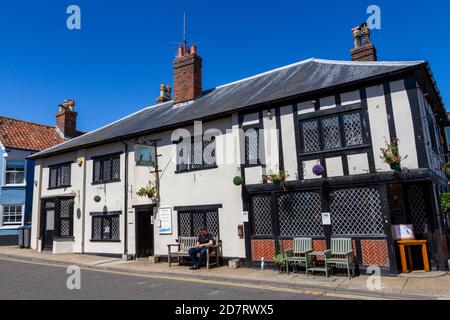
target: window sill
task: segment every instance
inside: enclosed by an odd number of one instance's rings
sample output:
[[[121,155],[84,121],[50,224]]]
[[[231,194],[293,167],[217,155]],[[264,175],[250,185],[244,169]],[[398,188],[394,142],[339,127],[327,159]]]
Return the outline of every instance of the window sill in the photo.
[[[208,170],[215,169],[219,168],[218,167],[216,164],[215,166],[207,167],[197,168],[193,169],[181,170],[177,170],[176,169],[175,174],[179,174],[192,172]]]
[[[0,227],[0,230],[15,230],[23,226],[22,225],[21,223],[19,224],[10,224],[12,225],[7,224]]]
[[[2,187],[7,188],[22,187],[26,187],[26,184],[5,184],[3,185],[2,186]]]
[[[65,189],[73,187],[71,185],[67,185],[67,186],[51,187],[47,188],[47,190],[52,190]]]
[[[121,240],[117,240],[103,239],[91,239],[88,241],[93,242],[104,242],[119,243],[121,242]]]
[[[65,236],[63,237],[54,237],[53,239],[54,241],[58,241],[62,242],[66,241],[68,242],[73,241],[75,240],[74,236]]]
[[[371,147],[371,145],[369,144],[364,144],[362,145],[352,146],[348,147],[332,149],[328,150],[315,151],[313,152],[301,153],[300,152],[299,157],[305,157],[317,155],[321,155],[337,153],[342,152],[357,150],[361,149],[365,149]]]
[[[113,183],[121,182],[121,180],[119,179],[115,180],[106,181],[98,182],[92,182],[91,185],[99,185]]]

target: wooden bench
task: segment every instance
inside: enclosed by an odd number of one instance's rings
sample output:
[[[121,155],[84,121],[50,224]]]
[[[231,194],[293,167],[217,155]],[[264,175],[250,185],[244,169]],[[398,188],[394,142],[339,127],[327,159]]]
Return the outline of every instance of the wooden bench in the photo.
[[[176,244],[168,244],[168,258],[169,268],[171,265],[171,257],[178,257],[178,263],[181,264],[181,259],[184,257],[189,257],[188,249],[195,247],[198,239],[198,237],[179,237]],[[206,268],[208,269],[212,266],[219,266],[219,256],[221,255],[222,251],[221,241],[216,237],[214,237],[214,244],[208,247],[206,258]],[[176,248],[176,251],[172,251],[172,248]]]
[[[306,267],[306,270],[308,270],[308,267],[311,266],[311,257],[307,254],[313,251],[312,242],[312,238],[293,238],[293,248],[284,252],[286,257],[285,260],[287,274],[289,274],[289,263],[293,263],[295,265],[301,265]]]
[[[348,276],[350,279],[350,268],[353,276],[355,275],[353,258],[354,254],[352,246],[352,240],[349,238],[331,238],[331,249],[325,251],[325,262],[326,266],[346,267],[347,269]]]

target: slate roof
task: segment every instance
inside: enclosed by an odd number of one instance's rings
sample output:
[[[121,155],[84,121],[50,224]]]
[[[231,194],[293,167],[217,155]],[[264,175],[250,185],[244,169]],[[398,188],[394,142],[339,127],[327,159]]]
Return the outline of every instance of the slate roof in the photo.
[[[40,151],[54,146],[63,143],[65,140],[57,131],[56,127],[48,126],[30,122],[0,116],[0,141],[5,148],[9,148],[36,151]]]
[[[174,106],[172,101],[148,107],[110,124],[42,152],[35,154],[30,158],[37,158],[76,149],[81,147],[103,143],[143,132],[147,132],[182,123],[216,115],[229,113],[251,106],[278,100],[332,87],[355,82],[366,79],[381,76],[426,64],[426,61],[396,62],[362,62],[323,60],[312,58],[290,65],[276,69],[205,91],[201,97],[189,104],[181,106]]]

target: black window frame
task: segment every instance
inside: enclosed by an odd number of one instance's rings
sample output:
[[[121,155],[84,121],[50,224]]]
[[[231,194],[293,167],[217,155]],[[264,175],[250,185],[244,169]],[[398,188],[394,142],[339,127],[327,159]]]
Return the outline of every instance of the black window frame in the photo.
[[[431,114],[427,111],[426,110],[427,115],[426,119],[429,132],[431,147],[433,151],[437,154],[439,153],[438,146],[436,130],[436,128],[434,120],[432,114]]]
[[[121,211],[112,211],[108,212],[90,212],[91,218],[91,237],[90,242],[121,242],[121,237],[120,230],[121,232],[120,219]],[[94,221],[99,218],[101,225],[101,233],[100,238],[96,238],[94,232]],[[117,232],[118,238],[113,238],[112,235],[113,235],[112,228],[113,219],[118,219],[118,225],[117,223],[118,228]],[[109,237],[105,237],[104,221],[108,219],[110,228]]]
[[[216,143],[216,136],[211,136],[209,140],[205,140],[205,135],[203,135],[201,141],[196,141],[195,137],[191,137],[191,149],[190,159],[188,164],[183,163],[183,164],[179,163],[179,158],[180,158],[179,154],[180,150],[178,149],[180,144],[183,142],[183,138],[181,136],[180,140],[175,142],[176,146],[176,169],[175,173],[181,173],[195,171],[217,168],[217,148],[216,150],[217,145],[215,145],[214,150],[214,164],[209,164],[205,163],[204,154],[205,148],[208,144],[204,143]],[[194,157],[195,143],[199,143],[197,142],[201,142],[202,146],[202,164],[194,164]],[[185,166],[185,168],[181,168],[181,166]]]
[[[217,234],[212,236],[220,238],[220,220],[219,209],[223,206],[219,206],[213,207],[205,206],[203,209],[201,206],[197,208],[173,208],[177,210],[177,215],[178,235],[182,234],[181,233],[181,214],[190,214],[190,227],[189,225],[190,232],[189,236],[194,237],[198,237],[198,230],[194,230],[194,216],[199,214],[203,215],[203,219],[202,225],[206,226],[209,232],[210,229],[207,223],[207,213],[213,213],[217,215]]]
[[[253,125],[241,127],[244,132],[244,166],[246,167],[261,166],[261,159],[260,155],[261,149],[260,132],[263,128],[259,124],[257,125]],[[249,154],[249,144],[248,142],[249,140],[246,134],[248,130],[254,130],[256,133],[257,154],[256,163],[254,159],[252,159],[250,163]]]
[[[332,153],[337,151],[341,151],[349,149],[367,147],[366,130],[364,124],[364,119],[362,111],[362,108],[354,108],[354,109],[331,112],[325,112],[320,115],[312,115],[310,116],[307,114],[299,118],[298,122],[300,137],[300,153],[302,156],[312,154],[317,154]],[[344,116],[353,114],[357,114],[359,115],[362,143],[358,144],[347,144],[346,133],[344,127]],[[338,127],[340,138],[340,147],[326,149],[325,145],[323,127],[323,120],[333,118],[338,117]],[[318,128],[318,139],[319,149],[314,151],[305,151],[303,124],[302,123],[316,121]]]
[[[112,154],[96,157],[92,158],[93,162],[92,166],[92,185],[99,184],[103,184],[107,183],[120,182],[121,180],[120,176],[121,172],[121,153],[116,153]],[[118,178],[113,178],[113,160],[119,160],[118,173]],[[104,173],[105,163],[110,161],[109,168],[109,178],[105,179]],[[101,179],[96,180],[96,163],[100,164],[98,177]]]
[[[48,190],[51,190],[65,188],[71,187],[71,183],[72,173],[71,175],[72,162],[65,162],[67,163],[63,163],[55,165],[49,166]],[[64,184],[62,183],[63,179],[62,180],[63,168],[69,167],[69,180],[68,178],[69,183],[68,184]],[[56,185],[52,186],[52,172],[56,172],[56,176],[55,181]]]

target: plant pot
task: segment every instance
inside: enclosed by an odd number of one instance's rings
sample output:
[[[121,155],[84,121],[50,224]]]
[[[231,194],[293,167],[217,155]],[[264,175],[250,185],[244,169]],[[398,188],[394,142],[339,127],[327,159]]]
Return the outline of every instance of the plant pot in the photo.
[[[391,163],[389,164],[391,169],[397,172],[400,172],[401,170],[401,168],[400,163]]]

